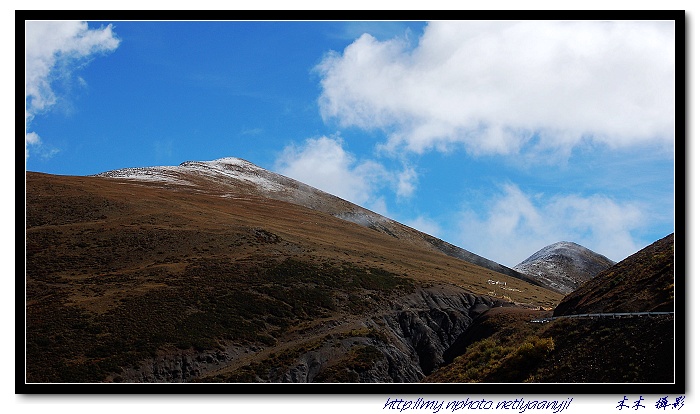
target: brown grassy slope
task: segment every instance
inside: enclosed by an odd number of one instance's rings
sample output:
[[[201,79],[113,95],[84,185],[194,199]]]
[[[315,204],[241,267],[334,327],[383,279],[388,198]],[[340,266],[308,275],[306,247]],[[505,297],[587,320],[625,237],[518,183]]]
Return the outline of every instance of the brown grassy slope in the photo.
[[[98,175],[105,177],[120,177],[149,182],[150,185],[173,188],[186,188],[190,191],[228,197],[253,195],[288,202],[349,221],[391,236],[424,249],[436,251],[503,274],[525,280],[538,286],[544,286],[538,281],[497,263],[397,222],[335,196],[274,172],[261,168],[245,160],[234,158],[226,158],[212,161],[198,162],[188,161],[176,166],[130,168],[105,172]]]
[[[657,311],[673,311],[674,285],[674,234],[670,234],[604,271],[564,298],[554,311],[554,315],[564,315],[582,313],[630,312]]]
[[[530,382],[549,383],[674,383],[674,327],[673,318],[669,316],[647,318],[559,320],[544,325],[527,322],[531,316],[522,310],[505,308],[494,308],[483,315],[465,334],[473,340],[453,362],[437,370],[425,378],[423,382],[469,382],[492,383]]]
[[[400,275],[427,282],[452,283],[480,295],[495,291],[488,278],[508,280],[511,291],[497,291],[499,298],[505,294],[517,302],[551,306],[559,296],[531,285],[436,252],[403,240],[299,206],[254,195],[225,197],[188,191],[180,188],[169,189],[150,186],[146,183],[91,177],[54,176],[29,172],[27,176],[27,245],[32,257],[48,258],[47,249],[58,249],[69,263],[71,257],[81,257],[81,264],[93,266],[92,270],[105,271],[118,267],[166,265],[175,269],[184,262],[182,258],[224,256],[229,259],[252,261],[261,254],[266,258],[309,257],[376,266]],[[61,245],[52,242],[59,239],[70,243]]]
[[[470,327],[455,343],[452,348],[448,350],[446,357],[447,365],[425,378],[423,382],[516,382],[524,380],[529,370],[522,364],[518,372],[523,378],[514,377],[499,379],[492,379],[500,370],[500,365],[507,359],[516,353],[519,347],[539,334],[542,329],[542,325],[530,323],[532,319],[550,315],[552,311],[543,311],[512,308],[493,308],[479,316]]]
[[[625,383],[674,383],[675,366],[674,353],[674,320],[672,316],[657,316],[619,319],[559,320],[546,325],[541,337],[553,338],[554,348],[538,366],[532,375],[535,382],[559,382],[574,383],[578,382]]]
[[[449,283],[482,295],[494,290],[486,281],[504,276],[379,232],[289,203],[258,196],[242,186],[238,193],[228,195],[204,193],[194,188],[173,185],[165,186],[119,179],[57,176],[28,172],[26,200],[27,377],[29,381],[102,381],[111,373],[170,348],[213,349],[229,343],[267,347],[293,338],[295,327],[324,319],[364,314],[377,308],[389,297],[398,297],[424,284]],[[507,284],[518,291],[494,292],[500,297],[508,294],[514,301],[552,307],[561,296],[512,278]]]

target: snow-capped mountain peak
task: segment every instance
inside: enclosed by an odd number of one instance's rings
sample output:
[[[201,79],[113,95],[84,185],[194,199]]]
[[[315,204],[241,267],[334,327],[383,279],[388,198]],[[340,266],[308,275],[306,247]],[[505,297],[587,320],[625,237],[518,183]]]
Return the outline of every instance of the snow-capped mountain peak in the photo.
[[[284,186],[279,183],[274,174],[243,159],[232,157],[228,157],[209,161],[186,161],[177,166],[166,166],[127,168],[96,174],[96,176],[158,182],[165,184],[174,184],[195,187],[201,187],[199,182],[201,178],[206,178],[210,182],[207,189],[226,192],[233,186],[237,187],[241,184],[248,184],[259,190],[269,192],[282,191]],[[240,191],[240,187],[235,190]]]
[[[583,283],[614,264],[611,260],[576,243],[561,241],[547,246],[535,253],[525,260],[514,267],[514,269],[534,278],[555,291],[566,294],[570,293]]]

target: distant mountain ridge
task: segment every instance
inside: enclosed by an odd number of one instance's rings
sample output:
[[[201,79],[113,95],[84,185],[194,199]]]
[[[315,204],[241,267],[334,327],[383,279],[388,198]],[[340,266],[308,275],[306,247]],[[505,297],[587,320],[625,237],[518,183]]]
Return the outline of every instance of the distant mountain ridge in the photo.
[[[122,178],[162,183],[163,187],[180,186],[188,187],[196,190],[218,194],[224,197],[242,193],[254,194],[292,203],[318,211],[323,212],[394,237],[412,241],[413,243],[497,272],[529,282],[538,286],[546,287],[542,283],[515,270],[407,226],[333,195],[288,177],[272,172],[240,158],[227,157],[210,161],[186,161],[177,166],[166,166],[127,168],[109,171],[93,175],[99,177]]]
[[[515,270],[525,274],[538,281],[543,286],[564,294],[571,293],[584,283],[597,275],[597,274],[615,264],[615,262],[576,243],[561,241],[545,247],[514,267]]]

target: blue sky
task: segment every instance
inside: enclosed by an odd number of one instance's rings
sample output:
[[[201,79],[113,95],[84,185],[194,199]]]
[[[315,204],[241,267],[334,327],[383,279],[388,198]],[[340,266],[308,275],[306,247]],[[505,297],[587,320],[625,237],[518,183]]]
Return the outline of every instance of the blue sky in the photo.
[[[511,267],[546,245],[563,240],[576,242],[618,261],[674,231],[674,149],[675,81],[674,30],[673,22],[532,22],[140,22],[29,22],[26,32],[26,169],[55,174],[85,175],[126,167],[164,165],[234,156],[300,180]]]

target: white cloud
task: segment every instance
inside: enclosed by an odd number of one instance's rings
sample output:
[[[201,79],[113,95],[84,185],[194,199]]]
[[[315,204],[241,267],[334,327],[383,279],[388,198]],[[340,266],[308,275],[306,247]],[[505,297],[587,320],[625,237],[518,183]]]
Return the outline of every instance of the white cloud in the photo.
[[[329,138],[325,136],[317,139],[307,139],[303,146],[291,145],[286,147],[276,162],[276,168],[280,173],[357,204],[363,205],[376,200],[376,190],[386,179],[386,170],[379,164],[372,161],[357,162],[353,155],[344,150],[342,140],[338,138]]]
[[[508,266],[514,266],[545,246],[560,241],[570,241],[582,245],[615,261],[620,261],[645,246],[633,237],[632,232],[643,227],[644,210],[642,206],[632,203],[621,203],[602,195],[583,196],[571,194],[546,197],[542,195],[525,194],[518,186],[509,184],[502,187],[502,192],[485,203],[488,207],[486,214],[480,215],[470,208],[461,213],[459,232],[455,237],[460,245],[466,249]]]
[[[39,145],[41,144],[41,140],[38,134],[34,132],[30,132],[26,134],[26,143],[29,145]]]
[[[324,136],[316,139],[308,139],[300,146],[293,144],[286,147],[275,162],[275,169],[280,173],[367,208],[384,215],[389,214],[383,190],[392,189],[398,198],[405,198],[412,195],[416,187],[417,174],[412,167],[405,165],[401,171],[392,171],[373,160],[359,160],[350,152],[345,150],[343,140],[337,136],[332,138]]]
[[[46,109],[56,102],[56,97],[50,84],[56,78],[70,76],[73,70],[86,58],[97,53],[111,52],[119,46],[119,40],[113,32],[111,25],[97,29],[89,29],[87,22],[71,21],[27,21],[25,25],[26,95],[28,116],[33,116],[38,112]]]
[[[390,137],[383,147],[389,150],[403,149],[419,153],[432,149],[448,150],[461,145],[474,154],[512,154],[525,150],[532,153],[567,154],[573,146],[587,141],[602,143],[614,148],[659,141],[670,147],[673,143],[674,110],[674,23],[645,21],[605,22],[580,21],[464,22],[437,21],[428,25],[417,47],[412,49],[404,38],[380,41],[365,33],[340,53],[329,53],[317,68],[321,76],[322,93],[319,102],[323,118],[337,120],[340,125],[385,130]]]
[[[97,29],[89,29],[87,22],[71,21],[26,21],[25,26],[25,61],[26,65],[25,78],[25,116],[27,128],[36,115],[47,110],[57,102],[57,98],[52,86],[53,81],[60,78],[65,79],[70,78],[74,70],[84,63],[86,59],[96,54],[110,52],[117,48],[120,42],[114,33],[111,25]],[[38,135],[27,134],[27,143],[32,144],[29,139],[38,139]],[[77,82],[84,84],[85,80],[77,77]]]

